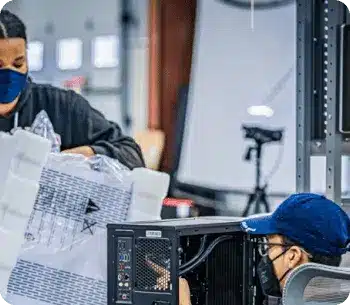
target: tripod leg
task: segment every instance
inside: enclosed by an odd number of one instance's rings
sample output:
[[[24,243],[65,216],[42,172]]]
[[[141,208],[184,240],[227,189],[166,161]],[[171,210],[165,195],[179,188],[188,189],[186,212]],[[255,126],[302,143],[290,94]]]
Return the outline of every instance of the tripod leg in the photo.
[[[263,195],[262,193],[261,200],[261,201],[265,208],[266,213],[270,213],[270,207],[269,202],[268,202],[266,193],[264,193]]]
[[[254,194],[250,194],[249,197],[248,202],[244,211],[242,215],[242,217],[247,217],[249,213],[250,209],[252,205],[256,199],[256,194],[252,193]]]
[[[255,214],[259,214],[261,213],[260,204],[262,203],[263,199],[261,194],[259,193],[256,194],[255,207],[254,212]]]

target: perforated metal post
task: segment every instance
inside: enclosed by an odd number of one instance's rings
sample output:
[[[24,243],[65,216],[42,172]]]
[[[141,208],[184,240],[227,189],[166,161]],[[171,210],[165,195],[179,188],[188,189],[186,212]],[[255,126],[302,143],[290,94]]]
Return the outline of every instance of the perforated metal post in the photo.
[[[297,140],[296,147],[296,192],[306,192],[310,191],[310,168],[311,146],[311,102],[314,92],[312,84],[313,47],[312,49],[313,37],[312,33],[313,19],[313,1],[307,0],[298,0],[297,3],[297,90],[297,95],[296,108],[297,113],[296,136]]]
[[[341,203],[341,157],[342,153],[341,149],[342,145],[342,136],[338,130],[338,121],[337,117],[339,101],[339,75],[340,71],[339,67],[340,55],[340,42],[339,37],[340,25],[344,22],[345,10],[345,6],[337,0],[328,0],[328,8],[325,9],[324,18],[328,19],[327,31],[325,34],[325,47],[327,66],[327,73],[325,78],[326,94],[325,98],[326,108],[326,193],[328,197],[336,202]]]

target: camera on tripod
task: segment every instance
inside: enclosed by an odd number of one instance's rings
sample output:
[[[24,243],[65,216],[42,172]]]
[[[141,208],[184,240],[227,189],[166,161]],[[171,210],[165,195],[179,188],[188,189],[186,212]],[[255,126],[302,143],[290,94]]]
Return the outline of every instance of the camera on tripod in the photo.
[[[283,136],[283,129],[273,130],[263,129],[259,127],[255,126],[249,126],[243,125],[242,128],[245,132],[245,138],[248,139],[252,139],[262,144],[272,142],[279,142],[282,140]]]
[[[242,128],[245,133],[245,138],[255,140],[255,146],[249,146],[247,151],[245,155],[245,160],[250,162],[252,153],[254,150],[256,153],[255,165],[256,167],[256,174],[254,191],[249,195],[248,202],[242,216],[244,217],[248,216],[253,205],[255,205],[254,214],[258,214],[262,212],[260,206],[264,206],[266,214],[270,212],[270,209],[268,201],[266,192],[267,184],[261,186],[261,168],[262,148],[263,144],[275,142],[282,142],[284,129],[273,130],[265,129],[255,126],[250,126],[242,125]]]
[[[245,156],[245,161],[250,161],[251,159],[251,155],[252,151],[256,150],[258,154],[260,154],[262,145],[268,143],[277,142],[281,142],[283,137],[283,129],[275,130],[262,129],[262,128],[254,126],[248,126],[242,125],[242,129],[244,130],[246,139],[250,139],[255,140],[255,141],[257,145],[253,147],[254,146],[249,147]]]

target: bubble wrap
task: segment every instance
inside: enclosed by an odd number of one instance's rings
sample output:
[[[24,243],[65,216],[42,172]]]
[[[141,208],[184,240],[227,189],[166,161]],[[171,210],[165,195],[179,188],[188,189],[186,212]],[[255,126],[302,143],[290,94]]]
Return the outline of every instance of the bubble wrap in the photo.
[[[52,152],[56,153],[61,151],[60,150],[61,144],[61,140],[60,136],[55,133],[53,126],[50,120],[48,115],[45,110],[41,110],[37,115],[32,125],[29,130],[35,134],[36,134],[45,138],[51,141],[52,145]]]

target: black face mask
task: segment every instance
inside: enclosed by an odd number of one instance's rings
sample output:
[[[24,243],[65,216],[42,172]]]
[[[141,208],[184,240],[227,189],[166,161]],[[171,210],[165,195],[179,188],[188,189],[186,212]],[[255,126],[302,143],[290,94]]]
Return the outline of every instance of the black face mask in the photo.
[[[282,296],[280,285],[280,280],[281,282],[289,272],[291,270],[287,270],[287,272],[283,275],[281,279],[277,278],[274,271],[273,262],[286,253],[284,252],[283,252],[273,260],[270,259],[268,255],[264,256],[261,260],[257,268],[257,271],[263,293],[267,296],[272,296],[274,297],[281,298]]]

